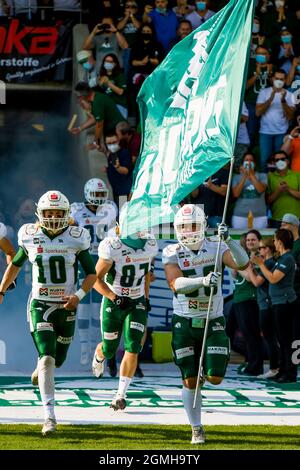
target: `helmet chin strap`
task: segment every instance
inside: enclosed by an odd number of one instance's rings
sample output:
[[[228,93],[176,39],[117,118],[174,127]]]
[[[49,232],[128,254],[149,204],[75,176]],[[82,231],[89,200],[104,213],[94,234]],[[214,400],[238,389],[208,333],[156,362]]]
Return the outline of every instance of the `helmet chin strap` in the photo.
[[[193,251],[199,251],[203,244],[203,241],[205,240],[203,240],[193,243],[189,244],[185,244],[185,246],[189,249]]]

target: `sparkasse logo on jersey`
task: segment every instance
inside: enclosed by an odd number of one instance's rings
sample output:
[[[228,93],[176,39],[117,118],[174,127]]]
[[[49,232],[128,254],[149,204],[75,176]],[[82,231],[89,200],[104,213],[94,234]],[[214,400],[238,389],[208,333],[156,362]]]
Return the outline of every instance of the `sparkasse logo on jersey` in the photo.
[[[55,51],[57,42],[59,35],[57,30],[54,26],[48,27],[44,26],[42,27],[20,26],[20,21],[14,18],[10,23],[8,29],[4,26],[0,26],[0,53],[9,54],[16,51],[22,55],[26,55],[30,54],[35,55],[47,54],[52,55]]]

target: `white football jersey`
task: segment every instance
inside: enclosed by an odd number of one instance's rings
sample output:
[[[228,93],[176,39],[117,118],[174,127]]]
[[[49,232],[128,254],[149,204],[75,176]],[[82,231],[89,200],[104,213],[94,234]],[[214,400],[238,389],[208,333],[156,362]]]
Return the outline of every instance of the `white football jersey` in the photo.
[[[80,252],[89,249],[91,238],[89,233],[85,228],[74,226],[70,226],[62,233],[52,239],[45,234],[37,224],[25,224],[20,229],[18,235],[18,243],[25,251],[32,266],[32,298],[45,301],[60,302],[65,295],[72,295],[76,290],[78,267],[77,257]]]
[[[197,254],[178,243],[169,245],[163,249],[162,260],[163,264],[174,264],[178,265],[185,277],[204,277],[214,270],[215,261],[217,249],[217,237],[213,237],[209,239],[205,238],[202,246]],[[192,318],[193,317],[204,318],[206,317],[210,293],[210,287],[202,287],[189,294],[176,294],[173,298],[173,309],[174,313],[180,316]],[[223,315],[223,299],[221,283],[221,281],[215,289],[210,314],[211,319],[216,318]],[[220,259],[222,259],[224,252],[228,250],[227,244],[221,242]]]
[[[155,238],[149,238],[146,243],[143,249],[134,249],[126,245],[117,237],[108,237],[100,243],[98,253],[100,258],[113,262],[113,265],[105,277],[105,282],[114,293],[119,296],[126,296],[135,299],[145,295],[145,276],[150,270],[152,259],[158,254],[158,246]]]
[[[6,237],[7,235],[7,230],[5,225],[1,222],[0,223],[0,240]]]
[[[90,253],[97,256],[98,250],[98,246],[101,240],[103,240],[107,235],[108,230],[116,225],[117,211],[117,207],[115,203],[107,200],[105,204],[99,207],[96,214],[86,207],[85,203],[75,203],[71,204],[71,216],[77,225],[86,228],[90,232],[91,238],[91,244]]]

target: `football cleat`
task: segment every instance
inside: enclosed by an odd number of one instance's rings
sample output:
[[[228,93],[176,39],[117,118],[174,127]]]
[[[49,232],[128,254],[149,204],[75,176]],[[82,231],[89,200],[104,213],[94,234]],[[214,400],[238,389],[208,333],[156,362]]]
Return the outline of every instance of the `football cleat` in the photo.
[[[52,434],[56,432],[56,423],[57,425],[55,418],[48,418],[44,423],[42,430],[42,435],[45,436]]]
[[[123,398],[115,398],[112,402],[110,406],[114,411],[123,410],[125,409],[127,404],[125,399]]]
[[[31,376],[31,382],[33,386],[37,387],[38,385],[38,368],[36,368],[33,372]]]
[[[101,378],[104,372],[105,359],[100,360],[100,362],[97,358],[97,355],[95,351],[94,357],[92,363],[92,369],[93,375],[97,378]]]
[[[205,434],[203,426],[199,425],[201,426],[198,426],[192,427],[192,437],[191,444],[201,444],[205,443]]]

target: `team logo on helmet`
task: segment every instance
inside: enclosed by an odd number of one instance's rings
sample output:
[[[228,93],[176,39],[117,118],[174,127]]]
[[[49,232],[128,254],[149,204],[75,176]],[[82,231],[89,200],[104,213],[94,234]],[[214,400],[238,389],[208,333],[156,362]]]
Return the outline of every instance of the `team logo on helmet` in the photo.
[[[52,190],[42,195],[38,202],[36,215],[38,216],[40,226],[51,232],[55,233],[60,231],[67,227],[69,223],[70,205],[68,199],[62,193],[58,191]],[[57,212],[51,215],[45,213],[48,211],[55,211]]]

